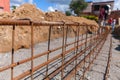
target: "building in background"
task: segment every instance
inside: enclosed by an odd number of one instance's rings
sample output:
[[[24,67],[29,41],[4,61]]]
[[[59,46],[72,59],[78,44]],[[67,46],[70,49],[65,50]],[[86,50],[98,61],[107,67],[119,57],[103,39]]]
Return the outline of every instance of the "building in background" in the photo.
[[[0,11],[5,11],[10,12],[10,0],[0,0]]]
[[[106,11],[107,9],[109,16],[113,10],[114,4],[114,0],[111,1],[101,2],[94,2],[92,6],[92,13],[97,14],[95,15],[99,14],[99,11],[101,7],[104,7],[105,9]]]
[[[110,0],[112,1],[99,2],[91,2],[93,1],[88,2],[88,7],[82,12],[86,14],[92,14],[90,13],[97,15],[99,14],[99,11],[101,7],[109,8],[108,9],[108,11],[111,12],[113,11],[114,4],[114,0]],[[110,13],[109,12],[109,14],[110,14]]]
[[[94,2],[90,1],[86,3],[88,3],[88,6],[83,12],[84,15],[94,15],[99,16],[100,8],[103,7],[108,8],[108,13],[109,11],[108,15],[108,19],[112,18],[115,19],[116,19],[118,25],[120,16],[120,10],[113,10],[114,6],[114,0],[112,0],[110,1],[98,2]]]

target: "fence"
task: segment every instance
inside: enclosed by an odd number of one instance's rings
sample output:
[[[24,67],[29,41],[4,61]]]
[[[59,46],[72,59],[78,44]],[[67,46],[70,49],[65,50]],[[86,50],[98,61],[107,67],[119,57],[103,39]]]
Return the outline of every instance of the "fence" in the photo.
[[[80,26],[87,28],[85,29],[87,30],[89,26],[93,26],[94,25],[81,24],[73,22],[69,23],[65,22],[45,22],[47,21],[38,22],[27,20],[0,20],[0,25],[4,25],[5,26],[9,25],[12,26],[12,47],[11,58],[11,62],[9,65],[1,67],[0,69],[0,73],[4,72],[4,71],[8,70],[12,73],[9,73],[11,80],[15,80],[26,79],[24,80],[30,79],[32,80],[37,79],[36,73],[42,72],[43,77],[39,77],[39,79],[49,80],[56,79],[65,80],[69,80],[73,78],[76,80],[78,79],[82,79],[83,80],[85,77],[86,71],[88,71],[96,58],[98,55],[104,43],[109,32],[110,31],[104,28],[100,28],[99,31],[97,31],[91,34],[88,33],[80,34]],[[20,61],[15,61],[15,52],[14,47],[15,43],[15,31],[17,26],[30,26],[31,30],[31,48],[30,57],[27,57],[26,59],[18,60]],[[44,27],[44,26],[48,26],[49,28],[49,33],[47,47],[47,51],[42,52],[37,54],[34,54],[34,33],[35,33],[33,29],[37,26]],[[57,26],[61,26],[62,30],[61,29],[62,35],[62,46],[61,46],[51,49],[51,43],[52,39],[51,38],[52,28]],[[76,27],[76,32],[72,38],[75,40],[70,42],[69,43],[67,42],[69,37],[68,36],[68,28],[70,27],[72,26]],[[15,69],[21,69],[19,68],[15,68],[23,64],[29,63],[30,65],[29,69],[24,70],[24,71],[17,75]],[[40,59],[41,61],[42,62],[37,62],[38,65],[35,65],[35,59]],[[82,68],[82,74],[77,75]],[[55,51],[55,54],[51,56]],[[37,76],[41,76],[41,73],[40,75]],[[44,56],[45,58],[42,57]],[[62,51],[59,51],[60,50]],[[57,51],[59,52],[56,52]]]

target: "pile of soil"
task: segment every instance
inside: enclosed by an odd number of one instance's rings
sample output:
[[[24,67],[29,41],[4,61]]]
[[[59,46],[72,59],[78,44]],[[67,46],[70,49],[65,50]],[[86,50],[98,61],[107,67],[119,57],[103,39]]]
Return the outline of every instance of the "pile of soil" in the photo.
[[[7,12],[0,13],[0,18],[3,19],[22,19],[27,18],[32,20],[33,21],[41,21],[41,20],[43,21],[45,16],[43,12],[35,7],[34,5],[28,4],[24,4],[22,5],[16,9],[11,13],[7,13]],[[16,50],[20,48],[29,48],[31,45],[31,26],[18,26],[16,27],[15,28],[15,43],[14,41],[15,47],[14,47],[15,49]],[[4,52],[11,51],[12,49],[12,26],[0,26],[0,52]],[[46,41],[48,37],[48,27],[41,27],[35,26],[34,29],[34,44],[35,44],[42,41]]]
[[[80,34],[87,32],[93,32],[97,31],[99,27],[97,23],[95,21],[86,19],[87,18],[79,17],[71,16],[67,16],[61,12],[57,11],[55,12],[47,12],[45,15],[45,20],[48,21],[58,21],[71,22],[76,22],[82,24],[84,23],[90,25],[96,25],[94,26],[89,26],[87,30],[86,28],[81,26],[80,29],[80,31],[81,29]],[[70,30],[69,31],[73,32],[71,33],[76,33],[76,27],[75,26],[71,26],[73,27],[69,28]],[[57,31],[57,27],[56,29],[53,30]],[[75,35],[70,35],[73,36]]]
[[[81,17],[69,16],[68,15],[68,19],[74,22],[77,22],[81,24],[94,25],[96,26],[88,26],[87,28],[82,26],[81,25],[80,31],[81,29],[80,33],[90,32],[94,32],[98,30],[99,27],[97,23],[93,20],[89,20],[85,18]]]
[[[44,14],[41,10],[37,9],[35,5],[29,4],[25,3],[27,4],[24,4],[19,7],[13,11],[12,15],[13,15],[12,19],[21,19],[26,18],[30,19],[34,21],[43,21],[44,19]]]
[[[62,13],[58,11],[56,12],[51,12],[45,13],[38,9],[33,5],[29,4],[24,4],[22,5],[16,9],[11,13],[0,13],[0,19],[22,19],[27,18],[32,20],[33,21],[56,21],[73,22],[78,22],[82,24],[83,23],[89,24],[93,24],[98,26],[96,22],[94,21],[88,20],[84,18],[80,17],[76,17],[72,16],[69,17]],[[17,26],[15,30],[15,40],[14,44],[15,46],[14,45],[15,50],[19,49],[20,48],[30,48],[31,44],[31,26]],[[12,47],[12,26],[0,26],[0,52],[6,52],[11,51]],[[47,41],[48,39],[49,26],[34,26],[34,44],[36,44],[43,41]],[[58,26],[56,27],[52,27],[52,35],[51,33],[52,39],[61,37],[63,34],[63,30],[62,26]],[[98,28],[99,27],[94,27],[92,26],[88,27],[88,31],[84,26],[80,26],[80,33],[86,33],[84,32],[89,31],[93,32],[97,30]],[[68,36],[73,37],[71,36],[75,36],[76,31],[76,27],[74,26],[70,27],[69,28]]]
[[[0,12],[0,19],[11,19],[12,18],[12,14],[7,12]]]
[[[53,21],[56,22],[54,21],[62,22],[60,21],[67,22],[72,22],[72,21],[68,19],[66,15],[61,12],[57,11],[55,12],[49,12],[45,13],[45,20],[48,21]],[[63,26],[55,26],[57,27],[52,27],[52,38],[58,38],[62,36],[63,30]],[[69,27],[68,30],[68,36],[72,37],[72,36],[76,35],[73,33],[75,33],[74,31],[74,27],[72,26],[73,27]],[[70,34],[69,35],[69,33],[70,33]]]
[[[48,21],[59,21],[70,22],[68,18],[67,20],[67,16],[61,12],[57,11],[55,12],[49,12],[45,13],[45,20]]]

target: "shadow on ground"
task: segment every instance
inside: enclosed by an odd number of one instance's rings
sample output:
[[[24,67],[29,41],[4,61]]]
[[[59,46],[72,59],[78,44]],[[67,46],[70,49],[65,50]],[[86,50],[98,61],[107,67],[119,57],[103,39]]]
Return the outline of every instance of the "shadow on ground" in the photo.
[[[120,51],[120,45],[118,45],[115,49],[119,51]]]
[[[112,37],[116,39],[120,40],[120,36],[116,35],[113,33],[112,32]]]
[[[119,40],[120,42],[120,36],[118,36],[114,34],[112,34],[112,37]],[[114,49],[120,51],[120,45],[119,45]]]

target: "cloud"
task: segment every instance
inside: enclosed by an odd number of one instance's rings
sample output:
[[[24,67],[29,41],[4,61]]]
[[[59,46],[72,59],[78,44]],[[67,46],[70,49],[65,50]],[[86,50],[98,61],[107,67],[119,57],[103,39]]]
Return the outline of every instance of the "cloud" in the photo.
[[[49,6],[48,9],[48,11],[52,12],[55,11],[55,8],[51,6]]]
[[[101,2],[110,1],[114,1],[112,0],[93,0],[93,2]]]
[[[58,4],[56,5],[55,6],[58,11],[63,11],[64,13],[67,9],[68,11],[69,5],[65,4]]]
[[[69,6],[66,4],[55,4],[57,5],[48,7],[48,11],[55,11],[56,10],[64,12],[67,10],[68,10]]]
[[[24,3],[26,1],[22,0],[11,0],[10,3],[11,6],[15,5],[13,6],[18,6]]]
[[[114,10],[115,10],[119,9],[120,11],[120,5],[119,7],[120,3],[120,0],[116,0],[114,6]]]
[[[48,2],[60,4],[69,4],[71,0],[47,0]]]
[[[24,0],[10,0],[10,5],[13,6],[13,5],[16,6],[20,6],[22,4],[27,2],[28,3],[32,4],[33,2],[33,0],[26,0],[28,1]]]
[[[33,0],[28,0],[28,3],[33,4]]]
[[[48,7],[48,11],[52,11],[56,9],[60,11],[64,11],[68,9],[69,7],[69,3],[72,1],[70,0],[46,0],[49,2],[54,3],[57,5]],[[22,4],[26,2],[29,3],[33,4],[33,0],[10,0],[11,4],[10,2],[11,7],[12,5],[16,6],[20,6]],[[120,5],[119,7],[120,0],[115,0],[114,9],[115,10],[118,8],[120,11]],[[107,1],[112,1],[110,0],[90,0],[96,2]],[[89,1],[89,0],[85,0],[88,1]]]
[[[48,11],[52,10],[52,12],[54,8],[54,10],[63,11],[63,12],[69,9],[69,5],[72,0],[46,0],[51,3],[55,3],[57,5],[53,6],[50,6],[48,9]],[[84,0],[87,1],[100,2],[111,1],[113,0]],[[118,6],[119,7],[120,0],[118,0],[114,1],[118,3],[115,3],[115,8],[114,8],[115,10]]]

